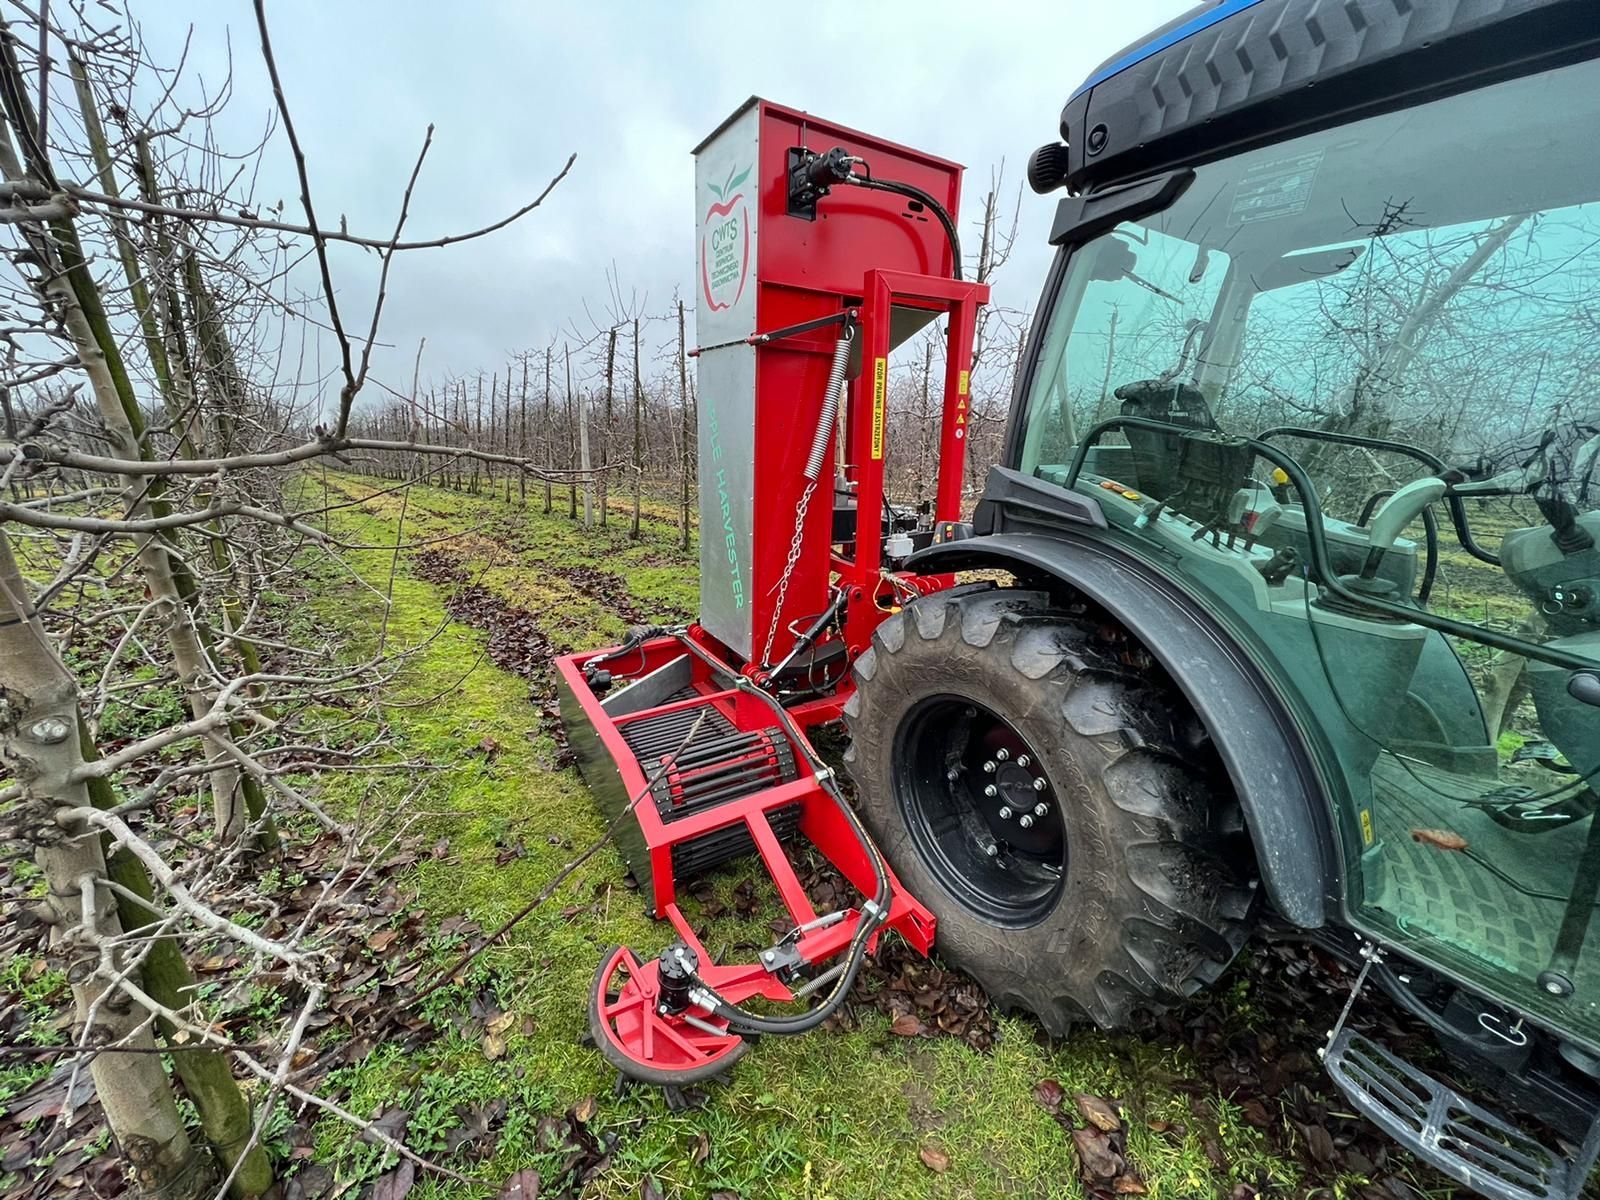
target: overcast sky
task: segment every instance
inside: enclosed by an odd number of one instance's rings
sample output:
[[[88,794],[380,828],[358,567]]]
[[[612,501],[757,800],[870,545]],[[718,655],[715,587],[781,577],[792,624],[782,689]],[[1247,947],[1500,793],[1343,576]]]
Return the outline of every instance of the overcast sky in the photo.
[[[423,4],[407,0],[268,0],[278,62],[307,156],[319,215],[331,224],[343,212],[352,231],[387,236],[424,130],[432,121],[436,140],[415,196],[408,236],[430,236],[487,223],[532,198],[572,151],[579,156],[573,171],[543,207],[506,231],[466,246],[404,254],[396,264],[381,337],[396,348],[377,359],[376,373],[404,387],[418,338],[426,335],[425,376],[492,368],[517,349],[542,344],[606,309],[609,268],[652,314],[667,312],[676,288],[692,301],[694,245],[691,148],[752,93],[964,163],[968,168],[962,225],[969,228],[993,169],[1004,160],[1008,182],[1020,183],[1028,152],[1055,135],[1067,95],[1100,61],[1185,8],[1191,0],[1058,0],[1033,3],[951,3],[675,4],[597,0],[559,5],[468,0]],[[156,61],[174,64],[191,24],[190,72],[214,86],[224,78],[231,37],[235,97],[221,125],[224,138],[237,148],[255,140],[273,104],[248,0],[144,0],[133,9]],[[1045,238],[1054,202],[1024,190],[1019,250],[997,288],[1000,303],[1031,308],[1049,256]],[[353,325],[368,311],[376,273],[371,256],[347,250],[334,260],[342,307]],[[297,220],[291,157],[281,136],[269,148],[257,201],[284,200]]]

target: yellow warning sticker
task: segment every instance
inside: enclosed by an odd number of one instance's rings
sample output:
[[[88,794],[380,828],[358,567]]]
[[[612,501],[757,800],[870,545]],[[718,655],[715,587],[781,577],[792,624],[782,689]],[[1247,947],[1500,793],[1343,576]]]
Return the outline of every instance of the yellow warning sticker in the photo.
[[[1369,846],[1373,844],[1375,836],[1370,810],[1362,809],[1359,817],[1364,846]]]
[[[884,453],[887,381],[887,362],[885,357],[875,358],[873,405],[873,424],[871,440],[871,459],[882,460]]]
[[[970,381],[970,371],[964,370],[959,373],[958,386],[958,394],[963,395],[968,394]]]

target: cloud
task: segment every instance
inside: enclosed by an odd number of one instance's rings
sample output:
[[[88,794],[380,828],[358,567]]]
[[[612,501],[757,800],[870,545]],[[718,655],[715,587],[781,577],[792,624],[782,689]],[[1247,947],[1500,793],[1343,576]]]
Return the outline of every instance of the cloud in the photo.
[[[385,235],[393,225],[402,187],[430,121],[437,131],[408,225],[412,236],[434,236],[494,220],[538,192],[570,152],[580,155],[573,173],[542,208],[511,229],[476,243],[402,256],[395,269],[374,372],[391,384],[407,384],[418,337],[429,339],[424,373],[440,376],[494,369],[511,352],[589,325],[582,306],[604,310],[612,264],[624,291],[648,298],[651,312],[665,312],[675,289],[693,296],[692,146],[751,93],[968,164],[964,209],[970,221],[1002,158],[1010,187],[1021,181],[1027,153],[1056,135],[1060,110],[1071,90],[1103,59],[1188,6],[1188,0],[1125,0],[1121,3],[879,4],[821,2],[799,8],[726,2],[685,5],[633,2],[552,5],[472,0],[427,5],[381,0],[271,0],[268,13],[281,72],[309,162],[318,211],[331,225],[344,213],[352,230]],[[215,90],[226,70],[230,37],[236,96],[218,126],[224,144],[244,147],[256,139],[272,100],[247,4],[147,2],[134,10],[157,62],[174,63],[192,22],[191,68]],[[1044,240],[1055,201],[1024,192],[1018,251],[995,289],[998,304],[1032,307],[1051,252]],[[376,280],[376,256],[345,253],[337,264],[347,322],[362,327]],[[298,208],[292,161],[281,135],[269,148],[256,199]]]

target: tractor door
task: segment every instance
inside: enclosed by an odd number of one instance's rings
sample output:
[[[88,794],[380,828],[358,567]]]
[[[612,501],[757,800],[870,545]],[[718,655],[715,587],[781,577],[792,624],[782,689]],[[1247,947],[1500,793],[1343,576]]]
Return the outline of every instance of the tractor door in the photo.
[[[1046,302],[1009,444],[1010,466],[1098,501],[1109,539],[1158,567],[1230,629],[1291,708],[1321,769],[1342,848],[1347,919],[1370,934],[1600,1053],[1600,823],[1595,816],[1600,758],[1600,184],[1588,142],[1600,122],[1600,66],[1592,62],[1508,82],[1204,164],[1170,206],[1065,248]],[[1502,1031],[1509,1044],[1521,1036],[1511,1016]]]

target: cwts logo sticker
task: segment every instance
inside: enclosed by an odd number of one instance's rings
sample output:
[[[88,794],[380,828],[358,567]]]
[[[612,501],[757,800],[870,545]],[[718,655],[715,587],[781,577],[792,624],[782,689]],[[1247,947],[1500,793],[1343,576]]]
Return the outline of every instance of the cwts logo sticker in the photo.
[[[708,184],[708,189],[716,198],[709,205],[702,223],[702,238],[700,250],[703,295],[712,312],[727,309],[739,301],[746,283],[750,259],[750,236],[747,202],[742,188],[752,173],[752,165],[740,171],[732,171],[723,185]]]

